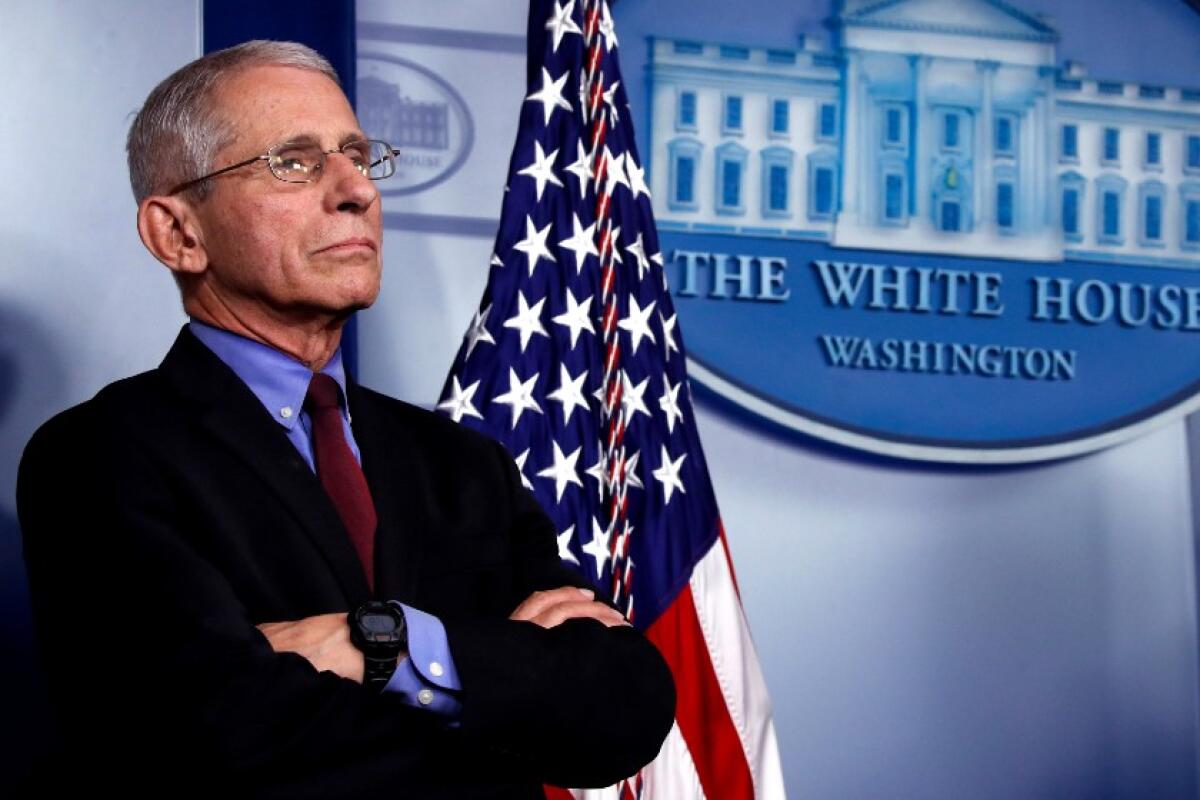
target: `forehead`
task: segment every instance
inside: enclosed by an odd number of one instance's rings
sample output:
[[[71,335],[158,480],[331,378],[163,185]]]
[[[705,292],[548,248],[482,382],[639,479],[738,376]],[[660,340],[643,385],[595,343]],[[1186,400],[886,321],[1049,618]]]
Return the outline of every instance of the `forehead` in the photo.
[[[240,70],[222,81],[214,95],[218,114],[232,126],[234,137],[228,147],[242,146],[263,147],[300,135],[310,135],[332,144],[359,130],[357,119],[344,94],[334,81],[319,72],[283,66],[255,66]]]

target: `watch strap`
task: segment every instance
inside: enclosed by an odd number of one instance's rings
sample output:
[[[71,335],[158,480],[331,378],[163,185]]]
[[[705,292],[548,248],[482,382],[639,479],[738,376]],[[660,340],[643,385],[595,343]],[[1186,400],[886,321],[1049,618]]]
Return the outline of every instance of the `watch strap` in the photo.
[[[364,685],[378,692],[382,692],[392,677],[398,664],[399,656],[381,659],[372,658],[364,656]]]

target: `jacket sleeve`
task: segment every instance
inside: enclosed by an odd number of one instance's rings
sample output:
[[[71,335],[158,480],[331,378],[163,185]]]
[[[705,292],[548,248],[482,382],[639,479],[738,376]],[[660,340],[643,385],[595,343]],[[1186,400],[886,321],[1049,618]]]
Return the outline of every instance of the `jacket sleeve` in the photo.
[[[578,619],[547,629],[525,621],[487,620],[447,623],[447,631],[463,686],[462,730],[494,743],[546,783],[580,788],[610,785],[633,774],[656,756],[674,720],[675,687],[665,660],[644,636],[630,626],[607,627],[591,619]],[[522,486],[516,466],[504,447],[495,444],[510,504],[510,534],[516,557],[518,595],[568,585],[592,588],[583,576],[560,563],[553,524],[533,496]]]

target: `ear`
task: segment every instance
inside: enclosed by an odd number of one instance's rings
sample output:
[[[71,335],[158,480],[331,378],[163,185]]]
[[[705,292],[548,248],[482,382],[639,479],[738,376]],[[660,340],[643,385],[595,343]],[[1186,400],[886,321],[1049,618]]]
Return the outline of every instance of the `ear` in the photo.
[[[200,274],[207,268],[208,259],[199,224],[194,209],[186,200],[175,196],[152,195],[144,199],[139,206],[137,216],[137,229],[142,242],[152,255],[175,273]]]

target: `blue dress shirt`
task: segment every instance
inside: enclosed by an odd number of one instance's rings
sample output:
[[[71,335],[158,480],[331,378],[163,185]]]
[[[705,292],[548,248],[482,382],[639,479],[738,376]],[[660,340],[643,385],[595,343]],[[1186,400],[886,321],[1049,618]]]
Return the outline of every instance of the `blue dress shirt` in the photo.
[[[192,333],[234,371],[259,399],[273,419],[283,427],[288,438],[315,472],[310,418],[303,405],[313,372],[299,361],[266,345],[193,319],[188,323]],[[456,726],[461,703],[455,694],[461,687],[442,623],[437,617],[393,600],[393,604],[403,610],[408,631],[408,655],[402,658],[384,691],[398,694],[407,704],[436,712]],[[347,394],[340,347],[321,371],[335,379],[344,398]],[[345,438],[355,457],[361,463],[361,455],[353,434],[348,407],[343,403],[342,416]]]

